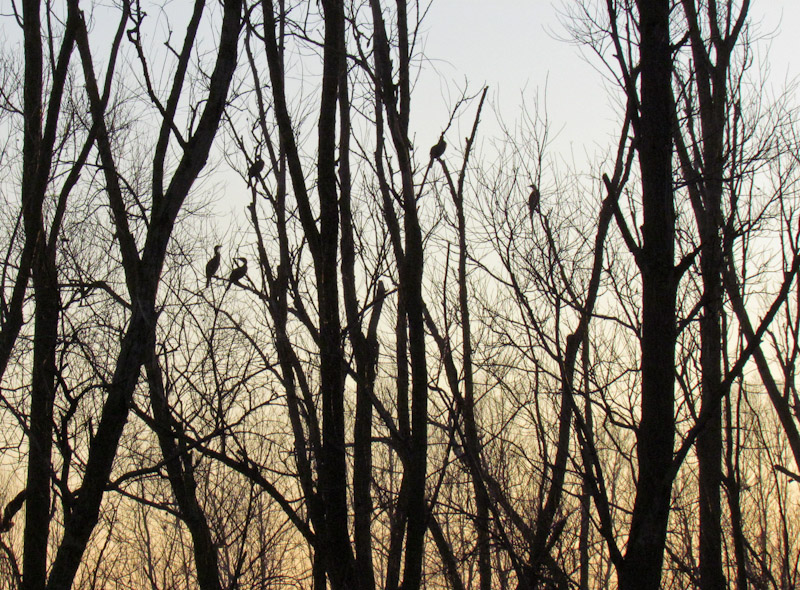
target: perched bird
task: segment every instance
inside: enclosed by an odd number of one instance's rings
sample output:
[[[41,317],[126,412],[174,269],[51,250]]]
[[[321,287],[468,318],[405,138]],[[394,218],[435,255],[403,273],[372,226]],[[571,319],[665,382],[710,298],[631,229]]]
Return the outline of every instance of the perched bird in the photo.
[[[240,265],[232,269],[229,276],[229,283],[225,290],[229,289],[232,284],[239,284],[239,281],[246,276],[247,272],[247,259],[242,257],[240,258],[235,258],[235,260],[240,261]]]
[[[534,184],[530,184],[531,192],[528,199],[528,205],[530,217],[532,222],[535,214],[539,209],[540,197],[540,193],[538,187]]]
[[[257,155],[255,161],[251,165],[248,170],[248,186],[252,186],[256,182],[261,179],[261,172],[263,171],[265,163],[264,162],[260,155]]]
[[[207,280],[206,287],[210,285],[211,280],[215,275],[219,268],[221,259],[220,252],[221,246],[217,244],[214,248],[214,256],[207,262],[205,270]]]
[[[13,519],[16,514],[21,508],[27,496],[27,489],[23,489],[8,503],[3,511],[2,520],[0,520],[0,534],[8,531],[14,526]]]
[[[430,148],[430,156],[431,160],[439,159],[443,154],[447,146],[447,145],[442,134],[437,144]]]

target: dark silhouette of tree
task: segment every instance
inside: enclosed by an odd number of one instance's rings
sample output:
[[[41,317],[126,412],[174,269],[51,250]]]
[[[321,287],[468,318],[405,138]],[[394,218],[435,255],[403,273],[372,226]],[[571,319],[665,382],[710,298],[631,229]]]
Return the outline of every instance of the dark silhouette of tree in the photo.
[[[729,86],[734,57],[748,12],[748,2],[743,3],[737,15],[733,2],[728,2],[719,7],[698,5],[692,0],[685,0],[682,4],[691,54],[692,73],[686,82],[679,81],[679,94],[685,102],[676,106],[679,115],[687,118],[676,134],[677,153],[694,212],[700,241],[700,266],[702,281],[702,314],[700,322],[702,387],[702,405],[712,409],[710,418],[697,439],[697,452],[699,472],[699,577],[701,589],[726,587],[722,559],[723,551],[721,502],[722,474],[722,406],[719,401],[724,345],[721,322],[723,311],[723,285],[722,281],[724,220],[723,198],[727,154],[732,153],[725,145],[726,129],[733,120]],[[695,128],[699,128],[699,137],[695,137]],[[737,551],[741,560],[741,547]]]
[[[35,302],[30,414],[28,422],[28,467],[25,498],[26,509],[22,577],[22,588],[29,589],[44,587],[47,574],[47,551],[50,529],[50,484],[55,392],[57,376],[58,321],[61,307],[56,260],[56,250],[66,201],[86,159],[85,153],[80,155],[62,189],[58,205],[61,213],[56,215],[50,228],[45,227],[45,205],[52,169],[52,162],[62,116],[62,106],[71,55],[74,47],[78,18],[75,10],[69,10],[58,55],[50,53],[48,60],[56,60],[45,115],[44,54],[41,7],[39,3],[24,3],[22,17],[25,53],[23,102],[24,134],[21,199],[25,244],[10,309],[5,310],[3,326],[3,373],[12,346],[21,326],[22,314],[22,296],[30,274],[33,284]],[[90,135],[86,144],[86,152],[93,142]]]
[[[636,2],[638,10],[641,94],[634,94],[633,79],[627,84],[628,99],[639,107],[632,118],[642,179],[642,248],[636,253],[642,281],[641,372],[641,416],[637,432],[637,454],[638,478],[625,558],[619,569],[620,588],[658,589],[660,585],[662,563],[670,504],[671,481],[669,475],[675,437],[674,366],[676,333],[675,314],[679,273],[674,264],[675,238],[675,218],[672,184],[672,136],[670,123],[674,107],[671,86],[672,60],[670,42],[670,6],[668,1],[658,0],[653,2]]]
[[[182,147],[182,153],[169,182],[165,185],[165,157],[175,130],[175,118],[204,5],[200,0],[196,4],[178,60],[178,65],[168,101],[162,108],[162,122],[153,157],[152,207],[147,231],[141,249],[131,229],[129,215],[120,185],[120,175],[106,118],[107,101],[100,93],[93,63],[86,24],[76,2],[70,2],[70,9],[76,19],[76,37],[101,161],[131,302],[131,316],[120,347],[112,380],[107,386],[107,395],[90,448],[78,493],[74,495],[70,511],[65,516],[63,537],[51,565],[47,588],[67,588],[71,586],[97,520],[123,429],[127,421],[140,370],[152,353],[157,317],[156,296],[169,240],[182,205],[206,161],[227,100],[228,90],[235,68],[242,7],[241,1],[225,1],[216,60],[202,112],[185,139],[179,133],[175,139]],[[141,50],[137,25],[145,15],[135,12],[131,17],[135,25],[127,34],[136,47]],[[203,563],[209,547],[195,543],[196,563]],[[217,587],[216,572],[208,572],[211,579],[201,578],[200,582],[210,588]],[[126,21],[130,13],[126,2],[122,21]],[[158,98],[151,94],[150,98],[160,105]]]
[[[412,99],[425,7],[405,2],[196,1],[181,10],[125,0],[110,6],[68,0],[62,4],[22,2],[16,18],[24,55],[0,63],[0,121],[10,133],[0,164],[20,201],[4,209],[0,302],[0,395],[7,462],[22,458],[26,469],[6,475],[0,530],[0,588],[138,587],[379,589],[724,587],[790,588],[800,579],[794,491],[800,459],[796,370],[799,335],[796,120],[788,102],[766,110],[749,91],[748,2],[606,2],[599,10],[575,3],[588,40],[622,90],[619,140],[590,172],[568,172],[550,150],[546,109],[537,101],[501,142],[477,140],[492,89],[457,98],[431,149],[414,123]],[[226,184],[225,205],[235,203],[234,223],[207,207],[220,190],[202,190],[205,179]],[[222,272],[222,248],[236,256]],[[464,126],[466,138],[445,143]]]

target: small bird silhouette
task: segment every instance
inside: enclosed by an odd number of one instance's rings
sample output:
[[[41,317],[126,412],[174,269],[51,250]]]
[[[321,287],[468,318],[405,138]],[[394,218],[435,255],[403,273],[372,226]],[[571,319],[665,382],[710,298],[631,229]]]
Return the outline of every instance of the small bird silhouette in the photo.
[[[251,183],[256,184],[254,183],[261,179],[261,172],[263,171],[265,163],[264,162],[260,155],[257,155],[255,161],[251,165],[248,170],[248,186],[252,186]]]
[[[446,149],[447,145],[444,139],[444,136],[442,135],[439,140],[437,144],[430,148],[430,156],[431,160],[439,159],[442,156]]]
[[[212,258],[207,262],[205,270],[206,278],[207,278],[206,287],[210,286],[211,279],[214,277],[220,266],[220,262],[221,258],[220,253],[221,246],[217,244],[214,248],[214,254]]]
[[[226,290],[229,289],[232,284],[239,284],[239,281],[246,276],[247,272],[247,259],[242,257],[238,258],[235,258],[235,260],[240,261],[240,265],[232,269],[229,276],[228,283]]]
[[[529,214],[532,222],[535,214],[539,209],[540,197],[540,193],[538,187],[534,184],[530,184],[531,192],[529,196],[528,201]]]

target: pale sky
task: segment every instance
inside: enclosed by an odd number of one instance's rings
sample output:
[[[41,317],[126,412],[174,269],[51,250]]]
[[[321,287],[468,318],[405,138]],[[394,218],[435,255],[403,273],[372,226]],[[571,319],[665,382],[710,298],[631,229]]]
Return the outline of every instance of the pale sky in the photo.
[[[438,133],[437,126],[446,123],[449,106],[456,98],[466,79],[474,93],[488,83],[492,101],[500,106],[506,118],[513,121],[522,103],[532,104],[536,93],[546,102],[550,121],[558,136],[555,143],[558,149],[571,151],[578,160],[582,154],[589,156],[612,142],[619,124],[613,110],[608,86],[598,68],[602,67],[597,57],[566,40],[568,36],[559,15],[572,0],[434,0],[423,26],[426,36],[424,52],[429,60],[412,97],[420,141],[434,143]],[[800,76],[800,0],[752,0],[751,17],[755,36],[766,39],[758,44],[759,56],[768,59],[770,66],[770,83],[776,91]],[[429,139],[424,136],[424,126],[432,126]],[[491,123],[486,119],[485,133],[490,131]]]

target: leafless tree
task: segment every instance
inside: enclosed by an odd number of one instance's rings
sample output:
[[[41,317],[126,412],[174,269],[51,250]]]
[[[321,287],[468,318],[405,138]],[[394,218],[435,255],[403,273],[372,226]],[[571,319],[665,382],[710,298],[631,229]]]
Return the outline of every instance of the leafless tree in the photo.
[[[151,357],[157,321],[156,297],[170,237],[182,205],[207,159],[235,68],[241,7],[237,2],[225,3],[219,36],[218,58],[208,82],[206,101],[185,132],[179,131],[176,115],[184,93],[187,67],[195,50],[195,37],[205,4],[198,2],[181,51],[177,53],[174,86],[164,104],[151,85],[145,90],[162,117],[162,127],[154,152],[151,199],[136,193],[133,203],[125,197],[133,187],[124,184],[126,177],[119,152],[115,154],[112,90],[120,48],[126,37],[134,51],[142,49],[139,29],[145,16],[140,6],[123,2],[101,80],[93,63],[87,18],[76,2],[66,2],[61,15],[49,4],[25,2],[21,18],[25,50],[24,100],[21,110],[25,121],[22,192],[22,225],[26,236],[10,304],[4,311],[3,336],[6,366],[23,318],[21,305],[29,275],[33,280],[34,326],[31,380],[31,409],[26,431],[29,449],[22,582],[25,588],[71,588],[99,514],[142,365]],[[68,389],[71,378],[58,355],[66,354],[60,330],[73,296],[62,302],[62,270],[56,261],[69,255],[59,235],[63,220],[75,215],[68,199],[92,153],[100,160],[128,287],[128,324],[121,342],[113,378],[99,385],[106,393],[101,414],[92,417],[98,428],[89,427],[90,448],[86,463],[78,467],[74,462],[70,421],[77,414],[79,394]],[[56,467],[52,455],[54,434],[61,454],[61,478],[56,479],[63,509],[63,528],[53,528],[51,494]],[[198,567],[211,566],[203,586],[219,588],[213,560],[201,553],[212,548],[195,540]],[[70,111],[61,108],[66,96],[77,104],[88,104],[89,120],[68,119]],[[170,146],[180,151],[171,181],[165,186],[164,171]],[[67,145],[60,133],[76,133],[71,160],[53,158]],[[54,410],[59,387],[66,407],[58,427]],[[71,82],[80,72],[87,96],[83,97]],[[75,283],[76,292],[84,293],[108,284],[83,285]],[[52,204],[45,199],[55,189],[54,177],[62,183]],[[53,538],[55,550],[49,561],[50,535],[55,530],[61,533]],[[149,84],[149,71],[145,68],[141,77]],[[148,59],[140,52],[142,66]]]

